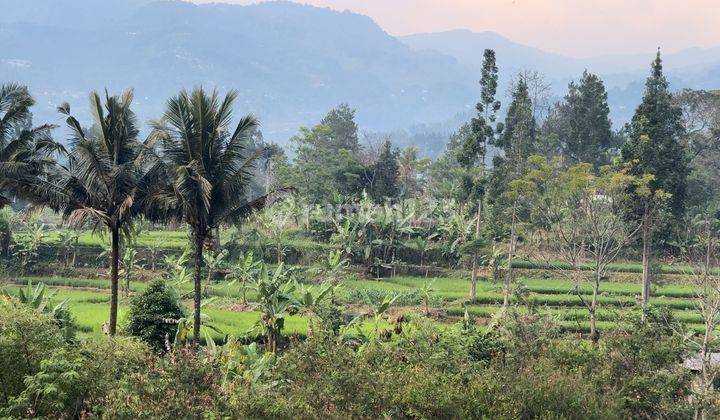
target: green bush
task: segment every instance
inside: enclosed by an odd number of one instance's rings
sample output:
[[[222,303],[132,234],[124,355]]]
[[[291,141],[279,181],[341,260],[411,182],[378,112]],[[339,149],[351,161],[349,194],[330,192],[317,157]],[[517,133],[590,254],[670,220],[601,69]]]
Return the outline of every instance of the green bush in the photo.
[[[12,300],[4,301],[0,297],[0,406],[6,406],[12,398],[21,393],[24,388],[24,377],[36,374],[40,370],[42,361],[46,356],[62,346],[66,342],[57,323],[50,315],[37,312],[29,307],[17,303]]]
[[[155,280],[143,292],[132,298],[129,310],[128,324],[125,329],[128,334],[142,339],[152,347],[158,350],[164,349],[166,340],[172,341],[177,329],[177,324],[167,321],[180,319],[186,315],[179,303],[174,291],[169,288],[163,280]]]
[[[171,352],[162,358],[152,358],[146,370],[132,373],[121,378],[111,392],[102,402],[101,411],[105,418],[138,418],[169,419],[212,418],[213,414],[224,413],[225,399],[222,393],[222,373],[219,365],[214,358],[206,358],[202,352],[195,352],[186,348],[182,348]]]
[[[81,418],[90,414],[101,415],[104,398],[117,386],[118,379],[147,370],[147,347],[135,339],[102,337],[79,346],[68,346],[57,348],[41,362],[39,371],[25,379],[25,389],[18,397],[11,399],[6,414],[22,417],[61,418]]]
[[[339,344],[331,337],[318,335],[294,346],[277,361],[267,387],[234,387],[228,396],[232,416],[247,418],[494,418],[504,419],[525,418],[623,418],[613,393],[597,393],[592,382],[576,372],[564,372],[541,357],[531,358],[521,365],[509,363],[496,351],[500,337],[486,337],[478,344],[475,332],[469,336],[455,328],[441,329],[424,320],[412,321],[401,334],[386,342],[369,342],[358,351]],[[534,337],[531,342],[539,346],[540,341]],[[475,362],[477,354],[483,363]]]

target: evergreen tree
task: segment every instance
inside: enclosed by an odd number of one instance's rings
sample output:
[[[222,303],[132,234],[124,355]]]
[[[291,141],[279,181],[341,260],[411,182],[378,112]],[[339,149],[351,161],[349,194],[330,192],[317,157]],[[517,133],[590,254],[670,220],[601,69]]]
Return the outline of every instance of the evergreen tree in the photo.
[[[686,194],[686,182],[689,170],[686,151],[681,142],[683,131],[681,110],[673,101],[669,89],[669,84],[663,73],[662,61],[659,50],[652,66],[651,74],[647,81],[642,103],[637,108],[628,129],[628,139],[621,151],[622,160],[631,175],[638,177],[650,177],[646,189],[631,191],[633,197],[628,203],[631,216],[642,219],[643,259],[643,307],[647,306],[650,293],[650,281],[649,268],[653,253],[652,248],[653,234],[657,217],[667,208],[672,215],[679,217],[684,209]]]
[[[503,150],[505,156],[496,156],[493,160],[493,170],[488,187],[488,197],[492,204],[497,202],[505,191],[512,180],[523,176],[526,170],[526,159],[537,152],[536,123],[533,113],[533,106],[529,94],[528,86],[524,78],[520,77],[512,92],[512,101],[508,109],[501,135],[497,137],[494,144]]]
[[[496,62],[495,51],[486,48],[484,55],[481,80],[481,97],[480,102],[476,104],[477,116],[470,121],[470,132],[466,135],[458,156],[458,162],[467,170],[461,179],[461,185],[469,190],[465,196],[477,199],[477,210],[475,222],[475,238],[476,242],[480,239],[483,205],[485,197],[485,161],[488,143],[494,142],[496,135],[502,131],[502,125],[494,127],[497,112],[502,104],[495,99],[498,83],[498,68]],[[475,299],[477,286],[477,252],[474,252],[472,266],[470,299]],[[473,174],[471,169],[480,163],[479,174]]]
[[[518,175],[522,174],[525,163],[528,157],[536,152],[536,122],[533,113],[533,106],[529,95],[528,86],[524,79],[521,77],[512,93],[512,100],[507,113],[503,131],[496,144],[504,150],[505,154],[504,159],[514,173]]]
[[[571,82],[569,86],[569,90],[562,103],[558,104],[556,111],[551,114],[544,126],[546,129],[544,134],[556,134],[561,152],[571,164],[583,162],[592,163],[597,166],[606,163],[608,159],[607,152],[612,146],[613,134],[611,130],[611,122],[609,118],[609,108],[607,94],[602,80],[595,75],[585,71],[579,83]]]
[[[369,188],[368,194],[377,202],[381,202],[387,199],[396,198],[400,192],[398,183],[399,173],[398,159],[399,153],[397,149],[392,147],[392,143],[386,140],[376,162],[366,169]]]
[[[652,190],[662,190],[672,195],[670,202],[672,213],[677,216],[683,213],[686,196],[686,179],[688,172],[688,163],[686,151],[681,142],[681,137],[684,131],[681,108],[676,105],[669,90],[669,84],[663,73],[662,61],[659,50],[652,66],[651,76],[646,80],[646,87],[642,102],[638,107],[628,128],[628,139],[621,151],[622,161],[631,164],[632,175],[651,174],[656,178],[650,185]]]
[[[495,99],[498,83],[498,68],[496,62],[495,51],[486,48],[484,55],[481,80],[481,100],[476,105],[477,115],[471,120],[470,125],[471,132],[466,136],[458,153],[458,162],[466,167],[471,167],[479,163],[484,168],[488,143],[493,141],[497,132],[502,132],[502,126],[494,127],[497,112],[502,104]]]
[[[327,126],[330,130],[329,143],[322,146],[334,151],[345,149],[357,154],[360,149],[358,134],[358,127],[355,121],[356,110],[346,104],[342,104],[332,110],[322,119],[320,124]]]

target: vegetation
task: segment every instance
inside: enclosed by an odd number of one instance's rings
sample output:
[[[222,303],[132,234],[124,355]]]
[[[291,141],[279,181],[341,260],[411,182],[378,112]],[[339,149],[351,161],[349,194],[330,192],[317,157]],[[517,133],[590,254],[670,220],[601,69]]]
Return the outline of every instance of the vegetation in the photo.
[[[443,155],[434,160],[420,158],[417,148],[399,149],[385,138],[360,134],[354,110],[345,103],[330,111],[316,126],[299,129],[291,154],[263,139],[257,118],[249,114],[233,124],[234,90],[225,96],[199,88],[176,94],[143,142],[132,109],[132,92],[91,96],[92,125],[88,130],[61,105],[71,133],[70,153],[52,139],[52,126],[32,127],[28,89],[12,84],[0,87],[0,279],[4,286],[0,306],[0,417],[104,417],[353,418],[713,418],[720,415],[717,360],[720,313],[720,216],[717,195],[698,192],[720,183],[713,140],[720,129],[720,101],[713,92],[671,92],[658,53],[632,124],[613,132],[604,83],[587,70],[557,105],[543,106],[543,76],[529,71],[514,77],[506,111],[497,98],[499,70],[493,50],[484,53],[477,113],[450,138]]]
[[[156,280],[148,285],[146,289],[131,300],[128,321],[125,331],[129,335],[139,337],[150,346],[159,350],[166,349],[167,345],[175,336],[177,329],[177,324],[181,318],[184,318],[185,314],[176,297],[163,280]]]

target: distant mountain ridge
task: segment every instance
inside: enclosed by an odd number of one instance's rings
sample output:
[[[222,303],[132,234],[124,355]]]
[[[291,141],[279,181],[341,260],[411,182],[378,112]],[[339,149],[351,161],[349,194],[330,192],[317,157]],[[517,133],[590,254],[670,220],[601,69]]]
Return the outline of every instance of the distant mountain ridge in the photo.
[[[442,32],[414,34],[398,38],[417,51],[427,50],[445,53],[474,68],[479,68],[482,60],[482,51],[487,47],[503,53],[498,56],[499,61],[512,72],[524,68],[533,68],[553,78],[565,77],[569,74],[581,72],[586,68],[601,74],[611,74],[638,71],[646,71],[653,58],[653,50],[646,54],[626,54],[604,55],[588,58],[574,58],[523,45],[512,41],[494,32],[473,32],[469,30],[454,30]],[[720,46],[712,48],[689,48],[675,53],[665,54],[666,61],[665,66],[668,70],[683,69],[698,66],[706,66],[720,63]]]
[[[107,88],[112,91],[134,86],[136,91],[138,115],[145,120],[159,116],[166,99],[180,89],[200,84],[222,90],[238,89],[240,94],[238,112],[254,112],[259,115],[270,138],[286,138],[295,133],[298,126],[316,123],[328,109],[346,101],[357,108],[361,124],[374,130],[402,127],[427,121],[443,121],[462,111],[462,104],[471,102],[475,92],[466,88],[473,77],[469,70],[450,57],[438,53],[416,52],[386,33],[368,17],[285,2],[270,2],[247,6],[220,4],[199,5],[176,1],[110,0],[107,13],[99,0],[56,0],[61,6],[50,6],[55,0],[27,0],[16,10],[14,0],[0,0],[0,8],[9,7],[14,11],[0,18],[0,80],[14,80],[28,84],[39,100],[38,117],[58,119],[53,107],[64,100],[70,100],[77,110],[86,109],[85,98],[89,90]],[[59,11],[56,18],[33,15],[34,5]]]
[[[548,75],[558,96],[563,93],[570,78],[577,78],[585,67],[604,76],[610,90],[615,122],[625,121],[639,99],[652,55],[625,57],[611,56],[580,60],[522,45],[494,33],[460,31],[393,38],[367,16],[283,1],[275,1],[245,6],[215,3],[199,5],[180,1],[145,0],[0,0],[0,81],[17,81],[27,84],[39,102],[34,114],[39,121],[62,122],[54,107],[67,99],[78,113],[87,112],[87,95],[91,89],[118,91],[129,86],[136,89],[136,111],[143,122],[161,115],[166,99],[181,89],[201,85],[223,91],[234,88],[240,92],[237,113],[252,112],[260,116],[267,139],[283,142],[296,133],[299,126],[315,124],[331,108],[344,101],[358,109],[358,119],[362,128],[375,131],[407,129],[411,132],[433,131],[442,126],[435,142],[441,142],[445,133],[471,113],[478,96],[479,65],[484,47],[496,49],[503,81],[520,68],[534,68]],[[665,57],[674,87],[720,87],[720,49],[704,50],[693,49]],[[425,142],[422,146],[437,151],[442,145]]]
[[[480,73],[484,48],[490,48],[496,50],[501,76],[500,86],[506,85],[511,75],[525,69],[536,70],[544,74],[552,86],[553,93],[558,100],[564,93],[570,80],[577,80],[585,69],[602,76],[609,91],[609,101],[616,126],[628,121],[641,97],[650,63],[654,58],[654,53],[606,55],[588,58],[573,58],[516,43],[494,32],[473,32],[466,29],[441,32],[416,34],[398,38],[416,51],[435,52],[450,55],[469,68],[476,74]],[[686,87],[709,89],[720,87],[720,46],[712,48],[690,48],[674,53],[663,53],[664,66],[674,90]]]

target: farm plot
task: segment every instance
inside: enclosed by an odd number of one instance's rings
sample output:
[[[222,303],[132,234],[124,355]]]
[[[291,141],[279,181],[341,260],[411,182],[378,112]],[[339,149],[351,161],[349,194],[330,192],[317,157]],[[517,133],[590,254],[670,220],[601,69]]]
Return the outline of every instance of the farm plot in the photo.
[[[468,303],[469,280],[458,277],[445,277],[431,278],[403,276],[376,280],[362,279],[344,280],[337,291],[337,300],[356,311],[374,302],[378,302],[388,296],[397,296],[394,304],[403,310],[420,312],[426,298],[439,322],[453,323],[467,311],[481,323],[485,322],[500,310],[502,301],[501,285],[483,279],[479,281],[477,298]],[[519,279],[515,288],[522,291],[513,295],[512,304],[521,310],[534,311],[549,315],[567,332],[585,332],[589,330],[588,314],[575,291],[576,285],[565,279],[528,277]],[[57,299],[68,301],[82,333],[87,334],[101,334],[103,324],[107,317],[109,281],[105,279],[59,277],[55,278],[28,277],[12,280],[16,284],[24,284],[29,280],[36,283],[40,281],[58,290]],[[238,310],[232,307],[242,298],[242,291],[238,284],[222,281],[212,285],[208,293],[217,299],[206,312],[212,320],[224,333],[239,336],[247,334],[259,320],[259,313],[245,308]],[[605,330],[625,325],[629,318],[639,314],[640,284],[609,282],[602,285],[602,294],[599,298],[598,327]],[[702,326],[694,298],[695,292],[691,286],[683,284],[667,284],[653,289],[653,306],[668,309],[674,318],[690,329],[701,330]],[[307,319],[297,314],[287,318],[285,334],[304,334],[307,330]],[[579,284],[576,289],[587,300],[592,289],[590,284]],[[181,297],[190,295],[191,284],[175,285]],[[141,292],[147,285],[142,282],[131,282],[131,293]],[[128,298],[121,300],[120,319],[126,317]],[[426,281],[432,289],[428,296],[422,295],[421,290]],[[250,289],[246,294],[250,303],[257,298]]]

